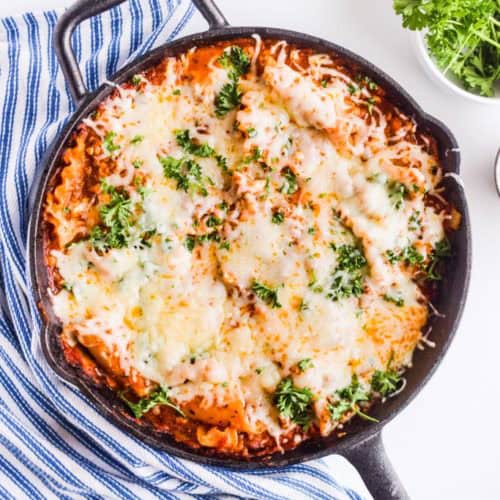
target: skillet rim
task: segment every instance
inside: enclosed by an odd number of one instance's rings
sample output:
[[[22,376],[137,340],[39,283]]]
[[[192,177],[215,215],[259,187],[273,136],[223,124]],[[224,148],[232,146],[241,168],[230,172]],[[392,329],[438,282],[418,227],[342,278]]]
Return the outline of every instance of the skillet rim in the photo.
[[[143,425],[138,426],[133,418],[123,410],[123,402],[119,401],[113,392],[83,379],[81,374],[68,364],[60,347],[56,319],[52,313],[43,275],[46,268],[43,256],[42,224],[43,204],[60,156],[76,126],[86,116],[113,91],[113,87],[105,83],[84,98],[47,150],[31,190],[34,195],[28,233],[29,284],[43,321],[41,333],[42,350],[51,368],[59,377],[81,390],[107,419],[136,438],[155,448],[198,463],[246,470],[295,464],[334,453],[342,454],[362,443],[380,434],[382,428],[410,403],[432,376],[446,353],[459,325],[466,299],[470,280],[472,249],[470,221],[465,193],[461,185],[451,180],[445,182],[456,198],[453,203],[463,216],[460,230],[462,259],[459,263],[463,266],[464,274],[458,278],[460,289],[454,305],[451,324],[443,335],[445,339],[436,346],[434,358],[414,388],[406,390],[391,402],[390,407],[379,423],[366,426],[354,424],[352,432],[339,440],[335,435],[306,441],[297,447],[282,454],[246,459],[214,455],[183,445],[164,433],[160,433]],[[432,115],[426,113],[403,87],[378,67],[352,51],[329,41],[303,33],[279,28],[257,27],[221,27],[180,38],[162,45],[127,64],[107,81],[120,84],[130,79],[132,75],[151,67],[165,57],[181,53],[196,45],[208,45],[218,41],[249,37],[256,32],[264,39],[282,39],[294,44],[340,55],[347,63],[354,64],[383,87],[392,102],[405,113],[414,118],[420,128],[430,133],[437,139],[443,170],[459,175],[460,154],[455,138],[446,125]]]

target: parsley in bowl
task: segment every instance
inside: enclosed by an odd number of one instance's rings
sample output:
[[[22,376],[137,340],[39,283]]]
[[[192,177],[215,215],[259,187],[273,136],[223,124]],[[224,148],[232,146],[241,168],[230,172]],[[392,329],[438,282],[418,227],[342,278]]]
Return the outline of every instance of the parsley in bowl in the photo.
[[[404,27],[417,32],[417,49],[426,68],[430,71],[431,75],[456,92],[477,101],[500,103],[500,3],[496,0],[394,0],[393,5],[396,13],[402,16]]]

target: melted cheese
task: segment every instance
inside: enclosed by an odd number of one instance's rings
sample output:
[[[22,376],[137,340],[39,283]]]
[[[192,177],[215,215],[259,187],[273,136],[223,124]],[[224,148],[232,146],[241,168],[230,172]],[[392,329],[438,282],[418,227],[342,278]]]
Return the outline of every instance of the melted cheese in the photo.
[[[309,68],[301,71],[287,65],[281,54],[269,61],[261,76],[252,71],[241,83],[243,108],[222,118],[215,117],[213,101],[227,79],[227,73],[211,60],[204,79],[181,79],[189,65],[169,58],[163,85],[154,85],[144,78],[142,91],[120,87],[118,96],[107,101],[97,117],[84,122],[102,138],[112,131],[119,149],[112,159],[116,166],[107,183],[126,187],[140,208],[133,232],[156,231],[149,246],[137,245],[97,254],[85,240],[53,253],[61,277],[72,289],[53,295],[54,310],[68,331],[82,338],[91,335],[117,357],[123,374],[138,373],[146,379],[170,387],[172,396],[180,405],[200,397],[206,405],[222,406],[225,401],[242,400],[246,427],[255,431],[266,429],[277,438],[283,429],[270,397],[283,377],[292,375],[297,386],[310,388],[316,396],[316,407],[323,412],[329,395],[349,384],[354,372],[367,384],[373,371],[385,367],[393,351],[397,366],[408,365],[427,318],[427,308],[410,269],[388,263],[386,252],[417,242],[425,255],[443,236],[443,216],[424,204],[423,193],[441,178],[430,167],[436,162],[419,147],[392,136],[390,146],[385,135],[386,119],[375,105],[376,119],[364,119],[354,112],[349,90],[350,78],[334,69],[328,56],[311,55]],[[186,155],[175,139],[175,130],[188,129],[193,139],[207,144],[226,159],[232,175],[225,174],[214,158],[197,158],[207,190],[206,196],[178,189],[175,180],[165,178],[160,158],[168,155],[178,159]],[[367,260],[363,294],[335,301],[327,297],[338,262],[332,245],[359,245]],[[389,180],[423,188],[395,207],[386,189]],[[222,221],[216,228],[220,240],[196,243],[191,251],[185,246],[189,237],[208,233],[207,217],[216,214]],[[251,291],[255,281],[275,289],[281,307],[275,309]],[[144,176],[147,190],[142,199],[131,185],[137,172]],[[286,193],[283,168],[288,168],[296,178],[296,191]],[[314,366],[302,373],[296,371],[297,362],[311,357]],[[400,307],[383,299],[386,294],[402,297],[404,305]],[[408,228],[413,213],[421,214],[418,230]],[[258,148],[261,162],[244,160]],[[318,83],[325,74],[331,81],[325,89]],[[219,208],[223,199],[230,203],[228,212]],[[283,216],[282,222],[272,220],[277,211]],[[322,421],[321,432],[328,433],[329,425]],[[364,88],[360,96],[371,95]]]

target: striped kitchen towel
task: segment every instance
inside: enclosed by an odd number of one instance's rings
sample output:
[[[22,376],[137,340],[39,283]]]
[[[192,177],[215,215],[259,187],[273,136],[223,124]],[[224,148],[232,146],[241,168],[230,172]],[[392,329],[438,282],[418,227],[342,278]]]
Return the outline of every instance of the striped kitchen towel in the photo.
[[[78,390],[58,379],[44,360],[39,341],[40,320],[28,288],[26,262],[26,236],[30,210],[29,205],[30,186],[47,147],[58,134],[75,107],[56,60],[51,40],[59,12],[48,12],[6,18],[0,21],[0,231],[0,407],[0,497],[5,498],[140,498],[178,498],[207,497],[358,499],[360,495],[338,483],[332,475],[352,475],[352,469],[338,456],[328,465],[321,460],[275,470],[237,472],[200,465],[174,457],[146,445],[111,425]],[[193,15],[194,7],[188,0],[133,0],[80,25],[74,34],[74,46],[89,89],[94,89],[128,60],[181,34]],[[359,481],[354,487],[366,491]]]

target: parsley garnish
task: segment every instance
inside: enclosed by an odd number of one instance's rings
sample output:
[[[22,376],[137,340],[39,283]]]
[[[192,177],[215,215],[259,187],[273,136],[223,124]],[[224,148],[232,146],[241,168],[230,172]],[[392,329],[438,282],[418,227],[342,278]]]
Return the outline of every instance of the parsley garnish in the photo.
[[[175,96],[179,96],[181,94],[181,90],[180,89],[176,89],[171,93]]]
[[[441,259],[451,256],[451,246],[448,240],[446,238],[436,243],[436,244],[431,253],[430,261],[426,269],[426,275],[427,279],[434,281],[442,279],[442,275],[436,270],[436,268]]]
[[[247,133],[249,138],[254,138],[257,134],[257,130],[255,128],[251,127],[252,128],[247,129]]]
[[[257,162],[261,157],[262,153],[259,147],[255,147],[253,150],[251,155],[243,159],[243,163],[245,164],[249,164],[253,162]]]
[[[131,81],[134,86],[138,86],[141,82],[142,80],[140,75],[134,75],[131,79]]]
[[[417,231],[420,227],[421,226],[420,219],[420,211],[414,211],[410,217],[408,223],[408,230],[413,231]]]
[[[383,297],[384,300],[388,302],[390,302],[394,304],[398,307],[403,307],[404,305],[404,300],[402,297],[398,297],[388,294],[384,294]]]
[[[494,0],[394,0],[393,5],[396,13],[402,15],[404,27],[414,30],[425,30],[427,50],[445,74],[449,71],[463,83],[466,88],[485,96],[492,96],[494,92],[494,85],[500,78],[500,4]]]
[[[175,180],[177,184],[177,189],[187,192],[195,192],[203,196],[207,196],[208,192],[204,185],[202,178],[201,166],[193,160],[185,158],[177,159],[170,156],[165,157],[160,157],[159,160],[163,167],[164,175],[167,178]]]
[[[327,297],[335,301],[344,298],[348,298],[352,296],[359,297],[363,292],[363,284],[364,272],[367,262],[362,252],[357,246],[351,245],[342,245],[338,248],[332,244],[332,248],[337,254],[337,265],[333,274],[333,280]]]
[[[110,131],[105,136],[103,142],[103,147],[105,151],[106,151],[108,155],[112,155],[121,148],[120,147],[120,146],[114,143],[114,140],[116,136],[116,132]]]
[[[309,388],[299,388],[294,385],[291,378],[287,377],[280,382],[274,395],[274,402],[281,416],[286,418],[299,425],[305,430],[309,428],[314,418],[313,403],[314,396]]]
[[[285,218],[283,213],[279,211],[274,211],[271,218],[272,223],[277,224],[279,224],[278,225],[283,223]]]
[[[250,66],[250,61],[246,53],[240,47],[234,46],[229,49],[229,51],[225,51],[218,61],[223,67],[229,70],[228,76],[231,81],[225,84],[215,98],[215,114],[219,117],[224,117],[228,112],[240,105],[242,93],[238,84],[239,78],[247,72]]]
[[[294,193],[298,190],[298,186],[297,177],[289,167],[287,167],[283,170],[282,174],[284,178],[284,182],[280,188],[280,192],[290,195]]]
[[[282,306],[278,299],[278,292],[277,290],[256,281],[254,281],[251,287],[252,292],[258,297],[262,300],[268,305],[273,308],[281,308]]]
[[[372,390],[378,393],[382,396],[385,397],[396,391],[400,382],[401,382],[401,378],[397,371],[393,370],[390,366],[392,362],[392,354],[387,364],[387,367],[385,371],[380,370],[376,370],[373,374],[371,382],[371,386]]]
[[[135,169],[139,169],[143,164],[143,160],[137,159],[133,161],[132,164]]]
[[[135,145],[141,143],[143,141],[144,137],[143,135],[136,135],[130,140],[131,144]]]
[[[102,252],[109,250],[111,248],[122,248],[128,246],[130,235],[129,231],[132,223],[132,206],[130,198],[126,191],[118,191],[115,187],[110,185],[104,181],[100,184],[103,192],[108,194],[112,197],[108,203],[100,207],[100,214],[102,221],[102,226],[96,226],[91,230],[89,238],[90,243],[97,251]]]
[[[136,418],[141,418],[146,413],[156,406],[159,405],[163,405],[168,406],[178,412],[182,416],[186,416],[179,407],[172,403],[168,397],[168,390],[162,387],[160,387],[153,392],[147,397],[141,399],[135,403],[125,398],[123,394],[121,394],[121,398],[130,408]]]
[[[369,392],[362,387],[356,374],[353,374],[351,380],[351,384],[343,389],[336,391],[332,401],[329,405],[330,414],[333,420],[338,421],[342,419],[348,412],[353,412],[365,419],[374,422],[379,422],[375,418],[371,417],[360,410],[360,407],[359,403],[369,401]]]
[[[220,168],[227,171],[227,159],[221,155],[217,154],[215,150],[205,142],[206,143],[199,143],[194,141],[190,136],[190,132],[187,128],[183,130],[175,130],[176,143],[187,153],[200,157],[207,158],[214,158]]]
[[[408,196],[408,190],[405,185],[399,182],[394,180],[389,180],[386,184],[390,200],[391,200],[393,207],[397,210],[401,209],[403,202]]]
[[[305,372],[308,369],[314,367],[314,365],[311,358],[305,358],[298,362],[297,365],[299,369],[301,372]]]
[[[389,261],[392,265],[402,260],[407,265],[417,266],[426,279],[434,281],[442,279],[441,275],[436,269],[440,261],[444,258],[451,256],[451,247],[449,242],[445,237],[442,241],[437,242],[431,253],[426,265],[424,255],[419,253],[417,249],[411,244],[398,253],[392,250],[387,250],[386,254]]]

